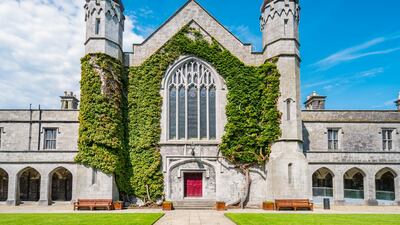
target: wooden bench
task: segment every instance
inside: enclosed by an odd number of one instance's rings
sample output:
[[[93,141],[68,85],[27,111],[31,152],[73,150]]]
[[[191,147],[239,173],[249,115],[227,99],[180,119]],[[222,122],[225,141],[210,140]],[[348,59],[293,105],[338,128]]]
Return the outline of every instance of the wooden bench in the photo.
[[[88,208],[91,210],[93,210],[97,208],[101,208],[109,210],[111,210],[113,205],[112,199],[78,199],[77,202],[74,203],[74,210],[78,210],[82,208]]]
[[[310,200],[306,199],[277,199],[276,201],[275,199],[275,204],[276,210],[280,210],[282,208],[287,208],[294,209],[295,211],[300,208],[301,209],[308,209],[312,211],[313,211],[313,204]]]

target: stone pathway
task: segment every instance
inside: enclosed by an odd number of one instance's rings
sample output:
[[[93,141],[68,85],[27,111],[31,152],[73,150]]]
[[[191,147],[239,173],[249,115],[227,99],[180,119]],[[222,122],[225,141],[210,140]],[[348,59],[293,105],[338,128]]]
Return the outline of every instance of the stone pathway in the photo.
[[[224,212],[219,212],[211,210],[177,210],[175,211],[168,212],[154,225],[236,225],[234,223],[224,216]]]

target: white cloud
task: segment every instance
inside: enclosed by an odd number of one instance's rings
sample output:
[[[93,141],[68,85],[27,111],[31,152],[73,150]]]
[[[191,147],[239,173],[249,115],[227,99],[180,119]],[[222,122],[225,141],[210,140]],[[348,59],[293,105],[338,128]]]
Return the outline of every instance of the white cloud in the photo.
[[[27,108],[31,102],[36,106],[40,104],[46,108],[59,108],[58,96],[62,94],[64,90],[73,91],[79,94],[80,67],[80,59],[84,54],[84,45],[85,27],[83,5],[85,1],[79,0],[0,0],[0,108]],[[125,35],[124,39],[125,47],[131,51],[130,43],[139,42],[144,38],[133,33],[133,21],[127,16]]]
[[[334,76],[336,78],[322,80],[322,81],[310,83],[304,85],[304,88],[308,88],[321,87],[321,85],[324,90],[328,91],[338,87],[350,86],[357,82],[361,82],[369,78],[375,77],[385,72],[385,68],[383,67],[377,67],[379,68],[374,68],[356,73],[352,75],[347,74]]]
[[[136,21],[129,16],[126,16],[125,25],[124,40],[123,38],[124,45],[123,47],[125,52],[132,52],[132,44],[137,43],[142,43],[144,39],[143,36],[139,35],[134,32],[135,27],[136,28],[134,24]]]
[[[313,64],[313,65],[321,70],[325,70],[344,62],[350,61],[358,59],[369,56],[378,55],[382,55],[389,54],[393,52],[400,51],[400,47],[386,49],[375,51],[368,50],[368,49],[382,43],[392,40],[400,38],[400,36],[395,36],[391,37],[384,37],[376,38],[361,44],[348,48],[339,51]]]

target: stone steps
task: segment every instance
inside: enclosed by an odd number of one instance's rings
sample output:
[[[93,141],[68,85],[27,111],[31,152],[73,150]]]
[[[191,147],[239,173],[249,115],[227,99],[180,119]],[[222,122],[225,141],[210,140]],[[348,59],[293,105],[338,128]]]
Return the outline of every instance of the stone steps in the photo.
[[[181,210],[211,210],[215,209],[215,201],[211,200],[182,200],[180,201],[173,201],[173,205],[174,209]]]

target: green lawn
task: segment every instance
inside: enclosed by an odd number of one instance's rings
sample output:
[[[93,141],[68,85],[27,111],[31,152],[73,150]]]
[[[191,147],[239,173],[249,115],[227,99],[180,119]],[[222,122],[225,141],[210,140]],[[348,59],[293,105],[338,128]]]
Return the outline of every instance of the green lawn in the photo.
[[[226,216],[239,225],[298,225],[400,225],[400,215],[372,214],[360,215],[362,214],[349,214],[345,215],[341,214],[340,215],[336,214],[239,214],[227,213]]]
[[[108,214],[98,213],[94,214],[88,213],[82,213],[80,214],[0,214],[0,225],[11,225],[113,225],[111,224],[120,225],[151,225],[160,218],[164,214],[158,213],[147,214],[139,213]]]

